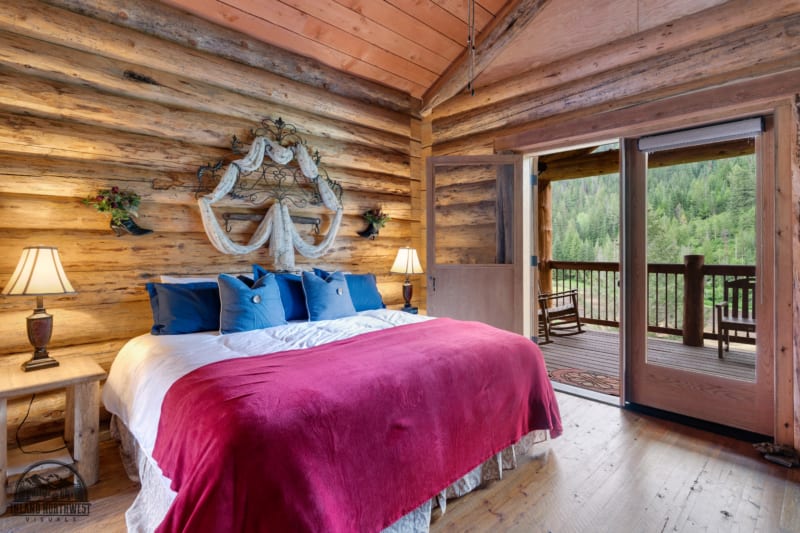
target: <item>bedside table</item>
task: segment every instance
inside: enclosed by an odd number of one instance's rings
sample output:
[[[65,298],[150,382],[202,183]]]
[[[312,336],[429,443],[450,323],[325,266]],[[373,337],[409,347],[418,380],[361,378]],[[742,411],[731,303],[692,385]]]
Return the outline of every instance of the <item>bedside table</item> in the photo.
[[[63,359],[59,366],[27,372],[22,371],[16,358],[0,363],[0,489],[0,514],[4,513],[7,507],[6,482],[9,469],[7,439],[7,399],[66,388],[67,406],[65,410],[65,440],[72,453],[73,463],[86,486],[96,483],[98,478],[99,462],[98,448],[99,432],[99,381],[107,376],[105,372],[93,359],[86,357]],[[42,458],[33,454],[28,465],[17,466],[14,470],[23,469]]]

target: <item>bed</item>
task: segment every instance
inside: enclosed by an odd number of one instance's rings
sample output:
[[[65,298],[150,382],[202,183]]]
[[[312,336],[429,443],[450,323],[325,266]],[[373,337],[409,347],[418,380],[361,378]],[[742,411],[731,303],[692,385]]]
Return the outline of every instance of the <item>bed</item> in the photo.
[[[296,323],[226,335],[211,331],[181,335],[143,335],[130,340],[116,357],[103,391],[103,402],[113,416],[112,427],[122,444],[123,455],[143,487],[125,517],[130,531],[428,531],[432,505],[446,506],[446,498],[463,495],[489,479],[497,479],[547,430],[553,438],[562,432],[558,408],[538,347],[525,338],[484,325],[378,309],[338,319]]]

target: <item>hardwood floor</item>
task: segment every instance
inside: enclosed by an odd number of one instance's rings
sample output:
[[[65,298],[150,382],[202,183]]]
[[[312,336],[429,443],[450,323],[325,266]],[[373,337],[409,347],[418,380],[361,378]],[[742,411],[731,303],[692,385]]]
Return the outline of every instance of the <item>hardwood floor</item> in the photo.
[[[558,393],[564,425],[564,435],[544,445],[540,451],[500,481],[448,504],[446,514],[435,521],[432,531],[439,533],[447,531],[572,532],[744,532],[800,532],[800,470],[781,467],[764,461],[750,444],[627,411],[612,406]]]
[[[432,532],[588,532],[641,533],[669,531],[752,532],[779,533],[800,532],[800,469],[787,469],[764,461],[749,444],[558,392],[565,432],[561,437],[542,444],[532,456],[523,458],[519,468],[505,473],[505,478],[449,503],[443,517],[436,510]],[[92,505],[90,516],[70,523],[26,523],[25,517],[0,517],[0,530],[18,533],[57,531],[124,532],[124,512],[136,496],[137,486],[125,477],[114,441],[102,442],[100,480],[89,492]]]

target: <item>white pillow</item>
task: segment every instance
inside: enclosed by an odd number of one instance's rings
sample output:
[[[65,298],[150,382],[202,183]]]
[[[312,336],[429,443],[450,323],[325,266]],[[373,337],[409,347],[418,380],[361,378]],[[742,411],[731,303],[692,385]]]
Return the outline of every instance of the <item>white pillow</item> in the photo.
[[[189,276],[185,277],[162,275],[160,278],[161,283],[182,284],[200,282],[218,282],[217,277],[191,277]]]
[[[180,276],[160,275],[160,282],[163,283],[180,284],[202,282],[218,282],[218,277],[194,276]],[[253,277],[252,273],[238,274],[252,280]]]

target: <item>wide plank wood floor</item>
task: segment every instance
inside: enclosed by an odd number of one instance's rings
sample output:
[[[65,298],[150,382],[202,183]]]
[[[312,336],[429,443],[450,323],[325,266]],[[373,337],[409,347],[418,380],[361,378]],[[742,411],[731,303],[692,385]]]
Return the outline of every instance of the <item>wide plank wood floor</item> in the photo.
[[[433,533],[456,532],[593,532],[762,532],[777,533],[800,532],[800,469],[787,469],[764,461],[750,444],[562,393],[557,393],[564,424],[564,435],[540,445],[532,456],[524,457],[518,469],[506,473],[503,481],[494,482],[460,499],[449,501],[445,515],[434,514]],[[100,482],[90,489],[91,516],[67,523],[30,523],[22,517],[0,517],[0,530],[18,533],[57,531],[113,532],[124,531],[124,512],[136,496],[137,486],[125,477],[114,441],[104,441],[101,446]]]

